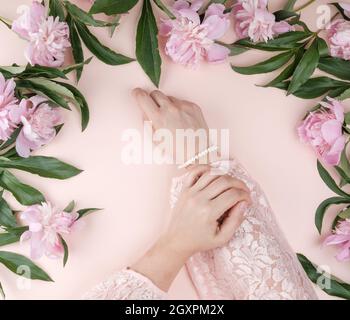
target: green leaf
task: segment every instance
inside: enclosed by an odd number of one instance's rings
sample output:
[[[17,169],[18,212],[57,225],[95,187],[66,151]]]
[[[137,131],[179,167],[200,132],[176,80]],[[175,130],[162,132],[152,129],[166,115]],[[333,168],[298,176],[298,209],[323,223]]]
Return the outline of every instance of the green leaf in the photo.
[[[295,55],[294,60],[294,61],[287,66],[277,77],[264,86],[265,87],[273,87],[278,84],[290,78],[293,74],[299,62],[302,57],[303,53],[303,49],[299,49]]]
[[[288,0],[285,6],[284,5],[284,10],[289,11],[293,11],[295,5],[297,1],[298,0]]]
[[[26,67],[24,66],[20,66],[14,65],[16,66],[1,66],[0,68],[0,72],[2,73],[6,73],[10,75],[11,77],[19,74],[25,71]]]
[[[36,189],[19,181],[15,176],[8,171],[3,171],[0,175],[0,186],[7,190],[11,192],[18,202],[24,205],[31,205],[40,203],[45,201],[44,196]]]
[[[136,56],[138,61],[145,72],[158,88],[160,79],[161,71],[161,65],[162,61],[159,53],[158,42],[158,30],[156,22],[151,5],[150,0],[144,0],[141,16],[139,20],[137,28],[136,43]]]
[[[342,219],[349,219],[350,217],[350,208],[348,208],[346,209],[341,212],[340,212],[338,216]]]
[[[27,158],[19,158],[11,160],[4,160],[0,159],[0,168],[9,168],[16,169],[32,173],[44,177],[58,179],[67,179],[77,175],[83,171],[71,165],[52,157],[40,156],[31,156]]]
[[[0,297],[1,295],[4,301],[6,298],[6,296],[3,288],[1,282],[0,283]]]
[[[344,171],[341,167],[337,166],[335,166],[335,168],[338,173],[342,179],[342,181],[346,182],[346,184],[350,184],[350,178]]]
[[[4,150],[5,149],[11,145],[15,142],[22,128],[22,126],[20,126],[14,130],[9,139],[4,142],[0,147],[0,150]]]
[[[350,199],[349,198],[337,197],[332,197],[323,201],[318,207],[316,211],[315,218],[315,224],[318,231],[321,235],[323,221],[326,211],[330,205],[337,204],[343,204],[350,203]]]
[[[85,25],[75,20],[75,25],[80,36],[82,40],[88,49],[100,60],[105,63],[109,65],[120,65],[132,62],[134,60],[130,58],[115,52],[107,47],[101,44],[97,38],[91,33]]]
[[[28,230],[28,227],[17,227],[19,228],[15,228],[9,229],[5,232],[0,233],[0,246],[2,246],[18,242],[20,241],[20,238],[23,233]]]
[[[322,58],[327,57],[329,53],[329,50],[327,42],[323,39],[321,38],[317,38],[318,46],[319,56]]]
[[[70,65],[66,67],[62,68],[62,71],[66,74],[70,73],[71,71],[76,70],[84,66],[85,65],[90,63],[93,58],[94,57],[91,57],[89,58],[84,61],[80,63],[75,63],[77,64]]]
[[[333,89],[340,90],[340,92],[344,91],[350,83],[339,81],[331,78],[325,77],[318,77],[309,79],[306,83],[292,94],[303,99],[313,99],[321,96]],[[288,89],[290,83],[288,80],[284,82],[275,84],[274,87],[284,90]]]
[[[232,66],[232,69],[237,72],[245,75],[258,74],[271,72],[278,69],[287,63],[292,58],[293,54],[294,53],[288,51],[275,56],[269,59],[254,65],[246,67],[242,67]]]
[[[17,222],[15,217],[11,209],[3,197],[2,198],[3,193],[1,190],[0,195],[0,224],[1,226],[10,227],[15,227],[17,226]]]
[[[292,94],[298,90],[313,74],[318,64],[319,60],[318,42],[316,38],[313,42],[309,48],[305,53],[303,57],[293,73],[292,79],[289,85],[288,90],[288,94]]]
[[[77,6],[73,4],[68,1],[65,1],[65,5],[67,10],[71,16],[71,17],[85,25],[97,27],[104,27],[113,25],[113,23],[98,20],[94,19],[90,13],[88,13],[81,9]]]
[[[300,46],[299,42],[306,39],[310,37],[310,33],[302,31],[294,31],[290,32],[284,33],[266,43],[265,42],[253,43],[249,38],[239,40],[234,43],[234,45],[249,48],[256,49],[264,51],[282,51],[289,50],[296,47]]]
[[[11,21],[8,20],[2,17],[0,17],[0,23],[1,21],[4,25],[5,23],[5,26],[11,30],[12,28],[12,26]]]
[[[223,45],[230,50],[229,56],[234,56],[239,55],[246,52],[250,50],[249,48],[241,47],[237,45],[232,44],[230,45],[224,44],[220,44]]]
[[[61,241],[64,249],[63,266],[64,268],[68,260],[69,254],[68,246],[66,242],[62,236],[60,234],[59,236]]]
[[[50,0],[49,3],[49,11],[48,16],[59,17],[60,22],[61,21],[65,21],[65,15],[63,6],[60,0]]]
[[[77,220],[87,215],[96,211],[99,211],[103,209],[100,208],[88,208],[84,209],[81,209],[76,212],[80,215],[79,216]]]
[[[303,255],[301,254],[297,254],[298,259],[305,271],[311,281],[316,284],[318,283],[318,280],[321,276],[328,279],[331,287],[320,288],[324,291],[329,295],[339,297],[346,299],[350,299],[350,285],[339,279],[333,276],[327,277],[324,273],[320,273],[319,267],[314,264]]]
[[[112,15],[112,20],[114,24],[114,25],[110,27],[109,32],[110,30],[110,37],[112,38],[116,28],[119,24],[119,23],[121,16],[122,15],[114,15],[113,17]]]
[[[71,91],[74,96],[74,102],[73,100],[74,105],[78,108],[81,114],[81,122],[82,130],[83,132],[86,128],[89,122],[89,116],[90,118],[89,111],[89,107],[87,102],[85,98],[78,89],[77,89],[73,86],[67,83],[58,83],[61,85],[65,87],[69,90]]]
[[[75,206],[75,202],[73,199],[66,207],[63,211],[66,212],[70,213],[74,210]]]
[[[343,171],[344,173],[347,177],[350,177],[350,165],[349,161],[347,157],[347,153],[346,153],[348,142],[345,146],[343,152],[342,150],[339,166]],[[344,187],[343,186],[348,183],[342,178],[339,184],[340,187]],[[345,114],[345,123],[347,123],[347,114]],[[350,117],[350,112],[349,115]],[[350,119],[349,120],[350,122]]]
[[[167,7],[163,2],[162,0],[153,0],[156,4],[163,12],[167,14],[167,16],[171,19],[176,19],[176,17],[174,15]]]
[[[63,72],[59,69],[55,68],[42,66],[38,65],[30,66],[32,65],[28,64],[23,72],[17,74],[17,77],[24,79],[27,78],[33,78],[42,77],[51,79],[54,78],[58,78],[67,79],[67,78],[64,72]]]
[[[285,10],[280,10],[273,13],[275,15],[276,21],[281,21],[294,17],[300,17],[300,15],[293,11]]]
[[[38,94],[47,98],[53,103],[58,105],[66,109],[70,110],[69,106],[67,102],[62,95],[62,93],[60,93],[55,90],[54,91],[51,84],[54,83],[53,82],[49,80],[39,78],[41,79],[21,80],[17,80],[16,83],[16,88],[19,89],[26,89],[30,91],[31,92]],[[50,85],[49,83],[50,81],[51,83]]]
[[[84,62],[84,53],[82,47],[81,41],[75,26],[69,14],[67,17],[67,23],[69,28],[71,45],[72,47],[72,52],[75,63],[76,63],[80,64]],[[83,63],[81,66],[76,69],[76,75],[77,83],[80,79],[82,74],[83,68]]]
[[[138,1],[139,0],[95,0],[93,5],[90,10],[91,15],[92,14],[101,13],[105,13],[106,15],[110,15],[126,13],[127,12],[135,6]]]
[[[322,57],[319,62],[318,67],[321,70],[337,77],[338,78],[345,80],[350,80],[350,61],[345,60],[338,58],[328,56],[326,57]]]
[[[19,274],[30,279],[35,279],[45,281],[53,281],[47,273],[27,258],[21,255],[15,253],[4,251],[0,251],[0,262],[11,271],[17,274]],[[19,268],[24,266],[28,267],[30,271],[29,273],[25,272],[23,274],[17,273],[21,271]]]
[[[319,174],[321,178],[324,182],[329,188],[331,190],[335,193],[341,196],[350,198],[350,195],[339,188],[338,186],[331,176],[323,166],[319,160],[317,160],[317,167]]]

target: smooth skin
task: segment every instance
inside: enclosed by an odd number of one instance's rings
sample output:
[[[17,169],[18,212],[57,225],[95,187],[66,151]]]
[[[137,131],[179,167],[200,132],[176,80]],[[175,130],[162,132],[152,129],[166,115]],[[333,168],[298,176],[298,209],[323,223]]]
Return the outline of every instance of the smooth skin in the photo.
[[[232,237],[243,221],[245,211],[251,202],[249,190],[243,182],[227,175],[220,175],[207,165],[194,165],[187,169],[187,174],[180,197],[171,213],[171,220],[165,231],[148,252],[130,268],[148,277],[163,291],[167,291],[176,276],[189,257],[198,252],[217,248],[227,243]],[[143,114],[144,120],[151,121],[155,129],[167,128],[173,132],[177,129],[203,129],[208,130],[207,124],[199,107],[190,102],[167,96],[159,91],[154,91],[150,94],[141,89],[134,89],[133,94]]]

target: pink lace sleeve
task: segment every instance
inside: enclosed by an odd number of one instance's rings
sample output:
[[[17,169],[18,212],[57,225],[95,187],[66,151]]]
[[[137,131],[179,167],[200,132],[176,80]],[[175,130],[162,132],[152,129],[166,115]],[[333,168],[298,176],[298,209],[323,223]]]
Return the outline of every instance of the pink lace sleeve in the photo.
[[[223,247],[211,251],[198,253],[191,257],[186,266],[199,295],[201,299],[297,299],[318,299],[311,284],[299,263],[294,253],[286,241],[277,224],[272,211],[265,196],[259,187],[248,175],[244,168],[235,160],[215,163],[213,166],[245,182],[251,191],[252,204],[245,214],[246,218],[229,243]],[[174,205],[181,190],[183,178],[174,178],[170,204]]]
[[[138,273],[129,269],[124,269],[111,276],[110,278],[98,285],[84,296],[83,299],[94,300],[162,300],[167,298],[167,294],[154,285],[149,279]]]

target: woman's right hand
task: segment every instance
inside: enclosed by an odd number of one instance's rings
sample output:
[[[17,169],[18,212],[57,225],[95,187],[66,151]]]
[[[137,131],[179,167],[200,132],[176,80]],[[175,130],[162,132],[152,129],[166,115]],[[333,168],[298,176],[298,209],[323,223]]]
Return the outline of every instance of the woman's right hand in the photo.
[[[212,169],[208,166],[201,165],[190,169],[181,194],[172,213],[172,218],[166,231],[146,254],[130,268],[144,275],[153,281],[162,290],[167,291],[179,271],[189,257],[197,252],[212,249],[223,245],[228,242],[243,221],[244,213],[251,200],[248,189],[243,182],[227,175],[218,175],[217,171]]]
[[[180,197],[172,213],[172,219],[167,230],[162,238],[171,248],[186,259],[198,251],[203,251],[216,248],[223,245],[230,240],[235,232],[243,221],[244,213],[250,202],[250,192],[246,185],[241,181],[227,175],[218,175],[218,171],[210,169],[210,166],[200,165],[190,169]]]

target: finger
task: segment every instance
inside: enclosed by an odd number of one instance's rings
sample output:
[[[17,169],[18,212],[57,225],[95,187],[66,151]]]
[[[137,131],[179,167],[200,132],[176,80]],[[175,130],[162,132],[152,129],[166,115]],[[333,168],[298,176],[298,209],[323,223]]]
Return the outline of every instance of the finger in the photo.
[[[218,179],[222,176],[218,171],[209,169],[205,174],[204,174],[200,177],[193,187],[193,188],[195,192],[199,192],[203,190],[214,181]]]
[[[188,172],[184,183],[184,187],[191,188],[201,176],[202,175],[210,169],[210,167],[205,165],[196,165],[198,166],[191,167]]]
[[[214,208],[213,217],[213,219],[219,219],[225,212],[229,210],[237,204],[242,201],[246,201],[246,202],[250,203],[250,196],[248,192],[241,190],[243,189],[237,189],[233,188],[224,192],[220,195],[214,199],[210,201],[210,205]]]
[[[180,107],[182,104],[182,100],[181,100],[177,98],[172,96],[168,96],[169,100],[177,107]]]
[[[231,177],[227,175],[222,175],[217,179],[213,180],[203,191],[207,199],[213,199],[217,197],[224,192],[232,188],[239,189],[240,189],[248,193],[250,192],[250,191],[246,185],[241,180]]]
[[[240,202],[235,206],[231,209],[229,211],[227,216],[223,221],[218,231],[217,235],[217,239],[219,243],[219,245],[223,245],[230,241],[237,230],[244,220],[244,214],[247,209],[247,203],[245,202]]]
[[[151,97],[158,106],[162,108],[162,107],[166,107],[166,108],[170,107],[174,107],[174,106],[171,100],[164,94],[160,91],[158,90],[154,90],[156,91],[152,91],[150,95]]]
[[[160,114],[158,105],[157,105],[145,90],[139,88],[135,88],[132,93],[138,105],[146,118],[151,121],[155,123],[159,121],[158,120]]]

